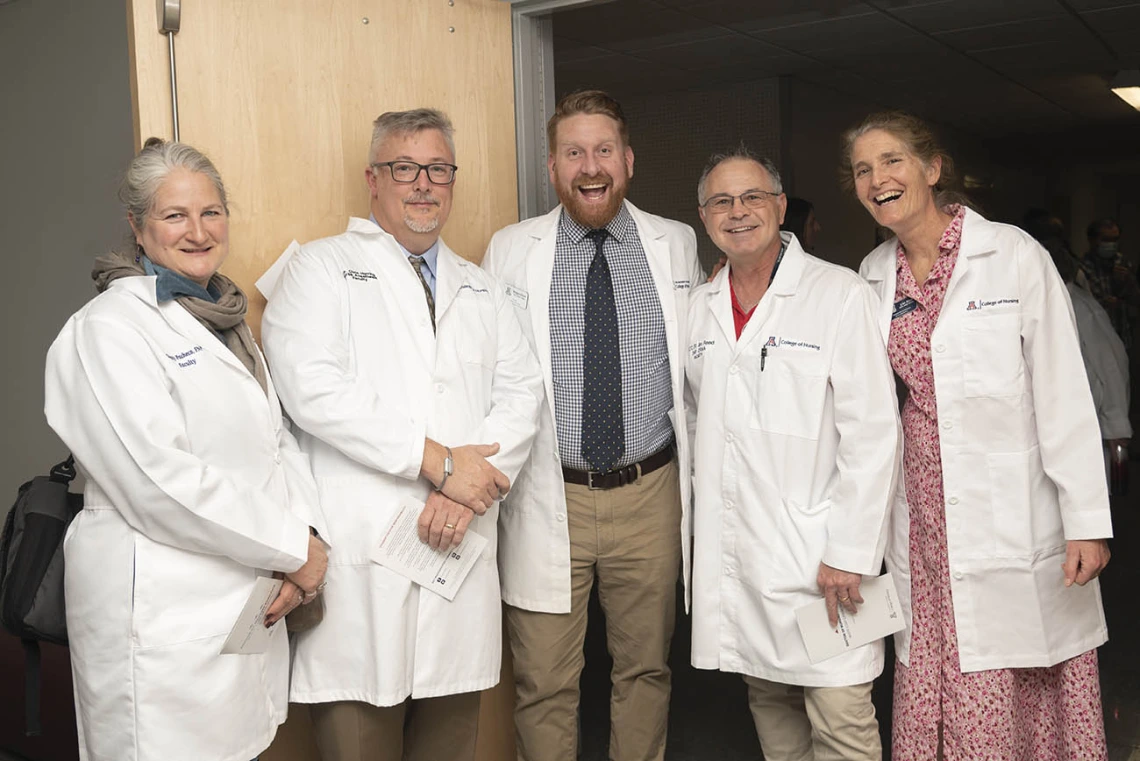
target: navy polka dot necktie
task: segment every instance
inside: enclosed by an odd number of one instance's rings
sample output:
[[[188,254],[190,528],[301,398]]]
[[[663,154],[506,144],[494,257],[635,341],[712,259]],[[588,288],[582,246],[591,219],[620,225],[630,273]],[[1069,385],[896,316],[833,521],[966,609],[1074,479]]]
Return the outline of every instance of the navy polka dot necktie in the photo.
[[[611,274],[604,252],[604,245],[608,231],[600,228],[587,234],[595,243],[595,255],[587,273],[584,309],[583,381],[581,453],[593,471],[610,471],[624,453],[624,427],[622,405],[622,385],[618,325]]]

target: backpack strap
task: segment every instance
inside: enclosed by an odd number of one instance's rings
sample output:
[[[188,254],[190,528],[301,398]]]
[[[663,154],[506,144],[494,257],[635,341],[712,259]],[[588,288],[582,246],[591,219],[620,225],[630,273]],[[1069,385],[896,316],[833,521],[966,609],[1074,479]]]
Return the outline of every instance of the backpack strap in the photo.
[[[74,456],[69,454],[68,458],[64,461],[55,465],[50,472],[50,478],[52,481],[69,484],[76,476]]]
[[[40,721],[41,664],[41,653],[38,641],[26,639],[21,640],[25,653],[25,692],[26,736],[39,736],[42,732]]]

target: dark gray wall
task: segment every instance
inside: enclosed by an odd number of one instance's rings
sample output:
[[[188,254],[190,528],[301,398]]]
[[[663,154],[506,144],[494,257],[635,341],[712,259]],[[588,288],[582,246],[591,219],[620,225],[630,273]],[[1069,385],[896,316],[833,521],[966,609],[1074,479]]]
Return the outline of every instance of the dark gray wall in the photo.
[[[132,126],[128,58],[126,3],[122,0],[21,0],[0,6],[0,259],[5,269],[4,298],[0,300],[0,352],[3,384],[0,388],[0,516],[7,513],[19,484],[49,467],[67,452],[46,425],[43,414],[43,369],[46,350],[68,317],[95,293],[89,275],[93,258],[121,240],[127,228],[115,194],[119,175],[132,154]]]

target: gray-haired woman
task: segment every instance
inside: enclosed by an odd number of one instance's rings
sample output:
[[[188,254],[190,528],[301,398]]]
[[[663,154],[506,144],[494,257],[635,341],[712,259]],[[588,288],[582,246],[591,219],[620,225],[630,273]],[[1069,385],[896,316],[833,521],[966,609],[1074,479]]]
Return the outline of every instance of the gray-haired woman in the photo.
[[[84,509],[72,524],[65,542],[67,614],[82,760],[139,761],[145,759],[247,761],[266,748],[286,715],[289,650],[283,625],[271,627],[266,645],[249,654],[221,654],[222,646],[261,576],[282,575],[286,578],[266,614],[266,627],[319,592],[327,563],[325,546],[312,530],[322,525],[309,465],[286,428],[264,361],[244,320],[247,299],[232,281],[216,272],[228,254],[228,211],[223,181],[206,156],[185,144],[150,141],[126,171],[121,194],[138,247],[98,258],[93,275],[100,293],[69,320],[47,354],[46,416],[87,477]]]

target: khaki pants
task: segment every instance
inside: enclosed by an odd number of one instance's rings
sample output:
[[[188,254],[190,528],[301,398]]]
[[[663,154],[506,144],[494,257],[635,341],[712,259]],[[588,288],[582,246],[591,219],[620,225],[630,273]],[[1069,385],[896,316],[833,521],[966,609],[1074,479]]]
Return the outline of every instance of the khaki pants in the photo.
[[[681,556],[680,533],[681,505],[676,460],[631,484],[605,491],[572,484],[565,485],[571,556],[571,613],[563,614],[538,613],[506,606],[506,617],[513,659],[517,700],[515,718],[519,761],[575,761],[577,753],[577,717],[589,594],[596,577],[606,622],[608,649],[614,661],[612,673],[610,757],[613,761],[660,761],[664,755],[671,676],[667,660],[675,623],[676,585]]]
[[[871,683],[842,687],[801,687],[745,676],[750,708],[766,761],[881,761],[882,753],[877,721],[871,698]]]
[[[394,706],[378,707],[367,703],[350,701],[312,704],[310,710],[315,737],[322,761],[474,761],[481,693],[471,692],[434,698],[410,700]]]

